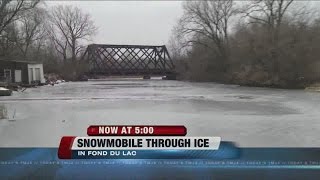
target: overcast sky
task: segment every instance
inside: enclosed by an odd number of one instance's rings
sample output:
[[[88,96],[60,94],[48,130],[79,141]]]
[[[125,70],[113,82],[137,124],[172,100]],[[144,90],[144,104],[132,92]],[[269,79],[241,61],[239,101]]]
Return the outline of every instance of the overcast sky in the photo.
[[[182,1],[175,1],[171,0],[163,1],[84,1],[65,1],[58,0],[54,1],[45,1],[46,5],[50,8],[50,6],[61,4],[67,4],[74,5],[82,9],[86,12],[91,14],[92,18],[99,29],[97,34],[93,39],[92,43],[111,44],[128,44],[151,45],[162,45],[168,43],[173,27],[183,12],[182,7]],[[298,7],[304,4],[309,4],[309,6],[315,8],[315,7],[319,8],[320,2],[318,1],[296,1]],[[242,3],[245,1],[237,1]]]
[[[130,44],[153,45],[160,45],[167,44],[173,27],[178,19],[182,14],[181,1],[45,1],[48,6],[60,4],[71,4],[76,6],[91,14],[92,18],[99,29],[97,34],[93,39],[93,43],[116,44]]]

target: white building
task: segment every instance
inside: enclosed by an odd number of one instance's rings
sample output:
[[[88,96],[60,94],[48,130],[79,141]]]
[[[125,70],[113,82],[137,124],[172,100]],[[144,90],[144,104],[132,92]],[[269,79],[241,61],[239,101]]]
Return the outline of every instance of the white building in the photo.
[[[11,83],[22,83],[26,84],[41,83],[45,83],[44,73],[43,70],[43,66],[41,63],[25,61],[7,60],[0,60],[0,81],[5,81]]]

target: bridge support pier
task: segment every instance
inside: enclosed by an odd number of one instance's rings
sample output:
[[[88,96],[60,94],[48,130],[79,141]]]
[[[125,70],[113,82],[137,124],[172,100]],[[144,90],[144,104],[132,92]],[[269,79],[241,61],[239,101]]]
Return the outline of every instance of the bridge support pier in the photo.
[[[145,75],[144,74],[143,79],[151,79],[151,76],[149,75]]]
[[[161,78],[164,80],[176,80],[176,75],[174,74],[169,74],[171,75],[167,75]]]

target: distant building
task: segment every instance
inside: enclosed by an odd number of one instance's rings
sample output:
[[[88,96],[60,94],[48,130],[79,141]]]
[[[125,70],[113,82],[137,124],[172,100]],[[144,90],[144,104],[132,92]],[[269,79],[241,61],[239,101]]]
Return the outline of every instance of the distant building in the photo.
[[[0,81],[15,83],[31,84],[36,83],[45,83],[44,75],[43,70],[43,66],[41,63],[35,62],[11,60],[0,60]]]

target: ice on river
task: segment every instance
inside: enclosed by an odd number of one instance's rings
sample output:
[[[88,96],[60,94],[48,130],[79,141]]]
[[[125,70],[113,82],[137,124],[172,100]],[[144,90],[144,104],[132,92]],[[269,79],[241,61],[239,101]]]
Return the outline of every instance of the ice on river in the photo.
[[[106,81],[72,82],[35,88],[30,88],[23,92],[14,92],[12,96],[0,97],[0,147],[57,147],[61,137],[66,135],[79,136],[86,136],[86,130],[89,125],[97,124],[126,125],[185,125],[188,130],[188,136],[221,136],[223,141],[233,141],[243,147],[320,147],[320,140],[319,136],[320,128],[320,93],[300,90],[291,90],[245,87],[212,83],[196,83],[176,81],[154,80],[110,80]]]

